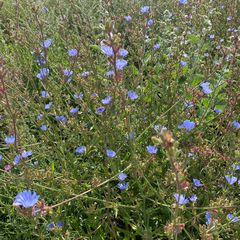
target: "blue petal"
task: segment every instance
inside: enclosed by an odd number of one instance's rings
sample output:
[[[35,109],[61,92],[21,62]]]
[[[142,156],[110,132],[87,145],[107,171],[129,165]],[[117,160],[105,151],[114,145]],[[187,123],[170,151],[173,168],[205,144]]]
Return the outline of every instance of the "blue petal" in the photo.
[[[101,47],[101,51],[106,55],[109,56],[113,56],[114,52],[112,47],[106,45],[102,45]]]
[[[42,47],[46,48],[50,47],[52,43],[52,39],[50,38],[49,38],[48,39],[42,42],[41,45]]]
[[[116,62],[116,66],[117,70],[122,70],[127,64],[128,63],[127,60],[121,59],[117,59]]]

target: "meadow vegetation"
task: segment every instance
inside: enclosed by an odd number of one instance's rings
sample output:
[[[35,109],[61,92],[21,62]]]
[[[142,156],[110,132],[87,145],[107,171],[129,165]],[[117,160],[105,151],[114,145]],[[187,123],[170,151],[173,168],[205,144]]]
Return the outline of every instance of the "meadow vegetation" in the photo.
[[[0,2],[0,240],[57,239],[114,239],[207,240],[222,239],[239,240],[240,204],[239,196],[240,174],[240,34],[240,0],[137,0],[5,0]]]

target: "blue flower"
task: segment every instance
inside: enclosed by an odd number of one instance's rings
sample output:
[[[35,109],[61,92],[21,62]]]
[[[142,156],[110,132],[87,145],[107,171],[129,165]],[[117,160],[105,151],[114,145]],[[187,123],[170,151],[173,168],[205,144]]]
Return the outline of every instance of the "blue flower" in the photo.
[[[205,52],[207,53],[204,53],[204,57],[208,58],[209,57],[209,53]]]
[[[64,225],[63,221],[58,221],[55,226],[55,223],[53,222],[49,224],[48,223],[47,230],[49,231],[55,228],[55,227],[60,228],[64,226]]]
[[[128,136],[128,139],[133,140],[136,136],[136,132],[130,132]]]
[[[83,93],[78,93],[80,94],[75,94],[72,96],[76,99],[81,99],[85,96],[84,95]]]
[[[106,150],[106,155],[111,158],[115,157],[116,156],[116,152],[110,149]]]
[[[162,46],[158,43],[157,43],[153,46],[154,50],[157,50]]]
[[[152,19],[149,19],[147,23],[147,27],[148,26],[154,25],[152,24],[154,23]]]
[[[215,108],[214,111],[214,112],[218,114],[222,112],[222,110],[220,109]]]
[[[108,77],[116,75],[115,74],[114,70],[111,70],[107,72],[106,75]]]
[[[50,103],[45,104],[45,110],[49,110],[51,107],[53,103],[52,102],[48,102]]]
[[[118,175],[118,179],[121,181],[123,181],[127,178],[127,174],[126,174],[122,172]]]
[[[75,57],[78,53],[77,49],[73,48],[73,49],[68,50],[68,55],[71,57]]]
[[[14,144],[16,139],[17,138],[13,135],[10,136],[5,138],[5,143],[8,144]]]
[[[153,128],[156,132],[160,132],[161,129],[161,125],[157,124],[156,125],[155,124]]]
[[[39,65],[47,63],[46,62],[44,58],[39,58],[34,61],[40,64]]]
[[[179,3],[183,5],[187,4],[188,2],[188,0],[179,0]]]
[[[43,98],[47,98],[49,95],[47,91],[43,91],[42,90],[41,95]]]
[[[216,35],[213,34],[209,35],[210,40],[211,39],[214,39],[216,37],[214,36]]]
[[[116,66],[117,70],[123,70],[123,69],[127,64],[128,63],[127,60],[121,59],[117,59],[116,62]]]
[[[83,77],[87,77],[91,74],[90,73],[89,71],[85,71],[81,73],[81,76]]]
[[[199,179],[193,179],[193,182],[196,187],[204,186],[203,185],[203,183],[202,185]]]
[[[43,131],[47,131],[47,129],[48,129],[46,125],[43,125],[39,128]]]
[[[209,94],[213,92],[212,91],[209,87],[210,83],[208,82],[204,82],[200,84],[200,86],[202,89],[202,90],[205,94]]]
[[[47,39],[41,43],[41,46],[45,48],[49,48],[50,47],[52,43],[52,39],[50,38]]]
[[[110,104],[111,100],[112,100],[112,96],[107,96],[107,97],[101,100],[102,104],[106,104],[104,105]]]
[[[49,69],[47,68],[44,68],[40,69],[40,70],[36,77],[41,80],[42,79],[46,78],[49,73]]]
[[[42,9],[44,13],[48,13],[49,11],[50,10],[46,7],[42,7],[44,8]]]
[[[147,151],[151,154],[156,154],[158,150],[158,148],[156,146],[150,145],[146,147]]]
[[[237,181],[237,177],[228,175],[226,175],[225,178],[230,185],[232,185]]]
[[[39,114],[36,118],[38,120],[42,119],[43,118],[43,114]]]
[[[74,107],[76,108],[71,108],[70,111],[71,114],[75,114],[79,111],[79,107]]]
[[[23,157],[21,158],[26,158],[32,155],[32,151],[30,150],[28,151],[24,150],[21,155]]]
[[[178,125],[179,130],[180,129],[184,129],[183,128],[187,130],[187,131],[191,131],[195,126],[195,123],[194,122],[189,120],[185,120],[181,125]]]
[[[234,163],[231,165],[234,171],[239,170],[240,170],[240,165],[235,165]]]
[[[143,6],[142,8],[141,6],[140,12],[143,13],[149,13],[150,9],[150,7],[148,6]]]
[[[196,202],[197,198],[197,197],[194,193],[190,198],[191,203],[192,202]]]
[[[4,166],[4,170],[8,172],[11,170],[12,166],[9,164],[8,164]]]
[[[40,56],[44,57],[45,56],[45,52],[43,51],[42,51],[38,54],[40,54]]]
[[[119,56],[124,57],[128,55],[128,51],[122,48],[120,48],[118,52]]]
[[[19,164],[22,158],[21,154],[17,155],[14,157],[13,165],[15,166]]]
[[[138,98],[138,94],[134,91],[133,90],[129,90],[128,93],[128,97],[132,100],[136,100]]]
[[[163,131],[167,131],[167,128],[166,127],[162,125],[156,124],[155,126],[154,124],[154,129],[156,132],[161,134],[161,135],[165,132]]]
[[[47,230],[52,230],[55,226],[55,224],[54,223],[50,223],[49,225],[48,223]]]
[[[62,115],[59,115],[55,117],[56,120],[61,122],[66,123],[67,122],[67,118],[66,117]]]
[[[211,213],[207,211],[205,216],[206,220],[206,224],[209,225],[210,224],[212,220]]]
[[[81,154],[85,152],[86,151],[86,147],[84,146],[80,146],[76,148],[78,149],[75,150],[76,153],[80,153]]]
[[[194,106],[193,102],[191,101],[186,101],[185,100],[184,105],[186,108],[190,108]]]
[[[64,76],[70,77],[73,73],[74,72],[68,69],[64,69],[63,72]]]
[[[232,220],[230,221],[235,223],[240,221],[238,217],[233,215],[234,214],[228,214],[227,216],[229,220]]]
[[[19,193],[15,198],[13,205],[16,206],[23,206],[24,208],[28,208],[34,206],[37,202],[40,196],[35,193],[37,192],[31,192],[30,190],[26,190],[24,191]]]
[[[105,107],[103,106],[101,106],[97,108],[96,111],[97,114],[101,114],[105,111]]]
[[[64,226],[64,225],[63,221],[58,221],[56,224],[57,227],[60,228]]]
[[[232,124],[235,129],[239,129],[240,127],[240,123],[236,120],[235,119],[232,123]]]
[[[188,63],[184,61],[182,60],[179,62],[181,66],[186,66],[187,64]]]
[[[0,157],[0,163],[3,159],[3,156],[1,154]]]
[[[102,45],[101,47],[101,51],[106,55],[109,56],[113,56],[114,54],[113,48],[110,46],[106,45]]]
[[[132,19],[132,17],[128,15],[129,16],[124,16],[124,19],[127,21],[131,21]]]
[[[180,205],[189,203],[189,201],[184,194],[180,194],[176,193],[174,195],[175,199]]]
[[[127,189],[128,185],[128,182],[121,182],[117,184],[117,187],[121,190],[123,190]]]

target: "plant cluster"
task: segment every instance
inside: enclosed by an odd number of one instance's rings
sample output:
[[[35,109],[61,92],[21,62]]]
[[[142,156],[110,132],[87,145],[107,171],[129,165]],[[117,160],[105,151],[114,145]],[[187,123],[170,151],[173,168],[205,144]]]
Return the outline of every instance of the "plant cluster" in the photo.
[[[122,1],[106,0],[75,0],[49,1],[17,0],[0,2],[0,190],[0,239],[163,239],[201,239],[205,240],[222,239],[239,239],[240,205],[239,196],[240,174],[240,143],[239,139],[240,119],[240,34],[239,1],[187,0]]]

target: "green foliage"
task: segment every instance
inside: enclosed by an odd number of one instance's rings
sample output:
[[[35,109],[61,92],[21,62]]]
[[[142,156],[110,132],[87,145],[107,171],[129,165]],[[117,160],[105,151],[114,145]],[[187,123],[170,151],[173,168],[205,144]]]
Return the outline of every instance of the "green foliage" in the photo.
[[[228,214],[239,216],[238,182],[230,185],[224,176],[231,174],[240,179],[239,171],[232,168],[232,164],[239,165],[240,157],[239,129],[232,123],[239,120],[239,60],[239,5],[234,1],[189,1],[184,5],[175,0],[137,1],[92,0],[50,1],[21,0],[0,2],[0,157],[0,239],[12,240],[27,239],[190,239],[240,239],[239,222],[229,221]],[[15,196],[27,188],[40,195],[42,210],[35,216],[27,214],[27,210],[13,206]],[[129,63],[121,70],[117,70],[113,56],[107,57],[101,50],[102,44],[114,47],[114,56],[118,56],[115,49],[124,48],[129,52],[125,58]],[[189,199],[194,193],[197,197],[196,201],[180,205],[174,197],[174,193],[183,194]],[[117,175],[123,171],[127,174],[128,188],[121,191],[117,186],[120,181]],[[14,158],[25,150],[32,150],[32,156],[22,159],[19,164],[14,164]],[[36,77],[41,68],[49,68],[49,74],[41,80]],[[195,123],[194,127],[188,131],[180,126],[187,119]],[[17,140],[15,145],[6,144],[5,137],[16,134]],[[79,51],[77,57],[70,57],[67,50],[75,48]],[[135,91],[139,97],[132,101],[128,95],[129,89]],[[51,47],[45,48],[40,44],[48,38],[52,39]],[[208,82],[211,93],[205,93],[200,84]],[[116,151],[116,156],[111,158],[106,155],[107,148]],[[139,9],[145,5],[151,6],[149,13],[141,13]],[[75,152],[78,146],[86,146],[86,151],[82,154]],[[151,154],[146,146],[156,146],[158,152]],[[206,211],[211,213],[211,223],[206,224]],[[193,179],[199,179],[203,185],[199,187],[194,186]],[[73,71],[70,79],[63,73],[65,69]],[[103,104],[102,99],[112,96],[110,104]],[[66,116],[67,122],[56,120],[56,116]],[[40,97],[43,89],[50,94],[47,98]],[[96,112],[101,105],[106,109],[101,115]],[[113,68],[115,76],[107,77],[106,73]],[[73,107],[80,107],[76,114],[69,113]],[[44,106],[52,101],[52,107],[47,111]],[[148,19],[153,19],[153,25],[147,26]],[[57,221],[61,221],[65,224],[58,228]],[[39,57],[47,63],[38,64]],[[128,22],[124,17],[129,15],[132,19]],[[74,97],[80,93],[84,93],[82,98]],[[42,125],[48,126],[46,131],[41,130]],[[49,223],[54,223],[54,227],[49,230]],[[161,48],[155,47],[158,42]],[[38,119],[39,113],[44,116]]]

